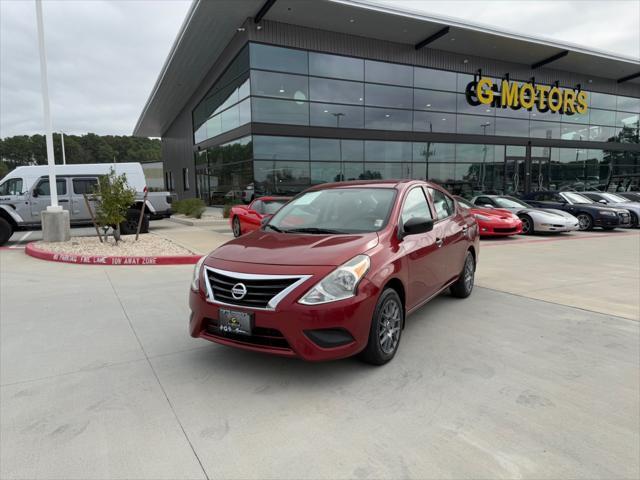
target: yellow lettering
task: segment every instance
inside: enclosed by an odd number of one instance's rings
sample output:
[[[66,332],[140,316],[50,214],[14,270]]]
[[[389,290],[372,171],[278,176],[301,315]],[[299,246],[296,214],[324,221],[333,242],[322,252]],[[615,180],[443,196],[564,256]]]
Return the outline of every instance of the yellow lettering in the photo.
[[[562,106],[562,94],[558,87],[553,87],[549,92],[548,98],[548,102],[550,110],[554,112],[558,112]]]
[[[577,113],[582,114],[586,112],[587,108],[587,93],[583,91],[580,91],[577,96],[577,100],[576,111]]]
[[[480,103],[485,104],[491,104],[494,98],[494,94],[492,89],[493,83],[491,79],[486,77],[483,77],[478,81],[476,89],[476,94]]]
[[[535,91],[533,85],[526,83],[521,86],[519,95],[520,105],[526,109],[531,109],[535,103]]]
[[[574,105],[576,94],[573,90],[564,90],[563,105],[562,109],[564,113],[572,112],[575,113],[575,109]]]
[[[536,85],[536,89],[538,92],[538,109],[541,110],[545,109],[547,105],[546,100],[546,95],[549,91],[551,87],[544,85]]]
[[[510,83],[503,79],[501,90],[501,107],[518,107],[518,96],[519,88],[517,83]]]

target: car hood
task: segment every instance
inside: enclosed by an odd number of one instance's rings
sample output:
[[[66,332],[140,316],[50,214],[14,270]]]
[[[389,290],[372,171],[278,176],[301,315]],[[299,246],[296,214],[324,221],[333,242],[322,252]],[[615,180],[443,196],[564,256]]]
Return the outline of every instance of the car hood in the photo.
[[[557,217],[562,217],[568,219],[575,219],[575,217],[569,213],[561,210],[556,209],[534,208],[527,208],[518,211],[518,213],[528,213],[532,214],[541,213],[546,214]]]
[[[500,218],[507,219],[512,219],[513,212],[508,209],[488,208],[474,208],[471,213],[477,214],[496,219]]]
[[[364,253],[378,245],[378,236],[376,232],[361,234],[341,235],[297,234],[270,232],[262,230],[257,230],[233,240],[219,247],[210,254],[209,258],[235,262],[276,265],[338,266],[346,262],[355,256]]]
[[[632,211],[635,213],[639,213],[640,211],[640,203],[634,202],[625,202],[621,203],[608,203],[606,206],[615,208],[617,210],[625,210]]]

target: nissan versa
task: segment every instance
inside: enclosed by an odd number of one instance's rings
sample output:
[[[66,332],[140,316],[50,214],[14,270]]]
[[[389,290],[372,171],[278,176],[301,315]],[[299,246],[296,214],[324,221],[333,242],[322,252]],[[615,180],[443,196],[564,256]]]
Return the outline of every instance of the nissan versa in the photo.
[[[347,357],[360,353],[365,361],[380,365],[392,359],[398,348],[406,316],[447,288],[457,297],[464,298],[471,295],[479,247],[478,227],[474,218],[443,190],[429,182],[408,181],[362,181],[320,185],[303,192],[284,206],[258,230],[228,242],[205,257],[196,266],[190,292],[190,335],[231,346],[316,361]]]

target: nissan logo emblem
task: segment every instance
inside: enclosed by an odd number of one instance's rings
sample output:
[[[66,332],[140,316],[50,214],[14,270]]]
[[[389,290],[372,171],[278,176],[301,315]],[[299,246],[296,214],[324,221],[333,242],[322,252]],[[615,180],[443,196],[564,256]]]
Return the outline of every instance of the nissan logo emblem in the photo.
[[[232,287],[231,292],[233,298],[237,300],[240,300],[245,297],[247,293],[247,289],[245,285],[242,283],[237,283]]]

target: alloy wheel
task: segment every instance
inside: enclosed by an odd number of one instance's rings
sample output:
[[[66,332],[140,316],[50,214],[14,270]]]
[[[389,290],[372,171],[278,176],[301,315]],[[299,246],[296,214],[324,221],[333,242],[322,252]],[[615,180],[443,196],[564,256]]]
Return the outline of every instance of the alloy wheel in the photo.
[[[468,255],[465,265],[463,275],[465,288],[469,293],[473,289],[474,279],[475,270],[473,257],[469,256]]]
[[[531,225],[529,219],[524,217],[522,219],[521,217],[522,225],[522,232],[523,234],[527,234],[530,233],[531,229]]]
[[[397,347],[400,338],[401,322],[401,308],[394,298],[390,298],[384,304],[380,312],[381,317],[379,323],[379,327],[378,336],[380,344],[380,347],[384,354],[388,355],[393,353]]]
[[[589,229],[591,225],[591,221],[589,217],[585,214],[579,214],[577,218],[578,218],[579,224],[579,230],[583,231]]]
[[[233,222],[233,233],[235,237],[239,237],[241,233],[240,228],[240,224],[238,218],[236,217]]]

